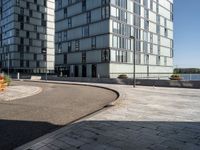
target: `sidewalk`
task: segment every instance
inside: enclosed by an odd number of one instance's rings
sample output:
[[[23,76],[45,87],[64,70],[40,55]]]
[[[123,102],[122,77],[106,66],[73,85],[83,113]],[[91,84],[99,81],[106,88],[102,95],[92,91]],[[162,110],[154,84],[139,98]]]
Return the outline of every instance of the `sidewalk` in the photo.
[[[141,150],[145,149],[150,150],[158,149],[167,150],[175,149],[188,150],[200,150],[200,89],[186,89],[170,88],[138,87],[134,89],[132,86],[124,85],[118,85],[98,84],[99,85],[117,90],[121,95],[121,100],[116,103],[116,105],[108,108],[71,125],[44,136],[17,149],[32,150],[76,150],[74,149],[83,150]],[[90,84],[93,85],[98,85],[96,84]]]

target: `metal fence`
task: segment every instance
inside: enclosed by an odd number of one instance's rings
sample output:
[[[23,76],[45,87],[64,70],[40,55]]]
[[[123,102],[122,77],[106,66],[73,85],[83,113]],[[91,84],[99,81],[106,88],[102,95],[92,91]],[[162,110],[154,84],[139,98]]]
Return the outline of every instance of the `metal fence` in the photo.
[[[171,73],[169,74],[162,74],[164,73],[160,74],[161,73],[150,74],[146,75],[148,74],[142,74],[138,73],[140,74],[137,73],[136,75],[136,79],[149,79],[164,80],[169,80],[172,74]],[[181,80],[186,81],[200,81],[200,74],[176,74],[180,76]]]

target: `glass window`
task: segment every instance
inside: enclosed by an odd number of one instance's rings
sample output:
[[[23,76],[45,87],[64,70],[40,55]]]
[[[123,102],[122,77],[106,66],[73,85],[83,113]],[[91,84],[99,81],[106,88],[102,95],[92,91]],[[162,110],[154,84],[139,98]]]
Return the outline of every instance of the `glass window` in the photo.
[[[109,49],[105,49],[103,50],[102,51],[102,62],[109,62],[110,60],[110,53]]]
[[[84,37],[89,36],[89,26],[86,26],[82,27],[82,36]]]
[[[91,40],[91,46],[92,48],[96,48],[96,37],[92,37]]]
[[[80,50],[80,41],[78,40],[76,41],[75,42],[75,50],[78,51]]]
[[[109,6],[104,6],[106,7],[102,7],[102,19],[110,18],[109,17],[110,15]]]

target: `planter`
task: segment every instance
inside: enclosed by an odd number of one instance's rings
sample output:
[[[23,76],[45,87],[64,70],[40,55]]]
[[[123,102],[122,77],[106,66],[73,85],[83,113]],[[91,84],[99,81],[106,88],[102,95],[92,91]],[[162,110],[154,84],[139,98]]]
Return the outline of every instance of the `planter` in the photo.
[[[173,75],[168,79],[173,80],[182,80],[182,78],[178,75],[175,74]]]
[[[170,80],[183,80],[180,78],[170,78]]]
[[[120,79],[128,79],[128,76],[126,74],[122,74],[117,77]]]

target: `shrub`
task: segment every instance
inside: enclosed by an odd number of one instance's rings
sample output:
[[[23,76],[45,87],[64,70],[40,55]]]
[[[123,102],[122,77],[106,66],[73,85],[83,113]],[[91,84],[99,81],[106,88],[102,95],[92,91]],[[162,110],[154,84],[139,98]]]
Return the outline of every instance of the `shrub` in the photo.
[[[122,74],[117,77],[120,79],[128,79],[128,76],[126,74]]]
[[[181,77],[179,75],[175,74],[173,74],[172,76],[171,74],[170,80],[181,80]]]
[[[5,83],[8,83],[6,84],[10,85],[12,80],[11,79],[8,75],[4,75],[4,79]]]

